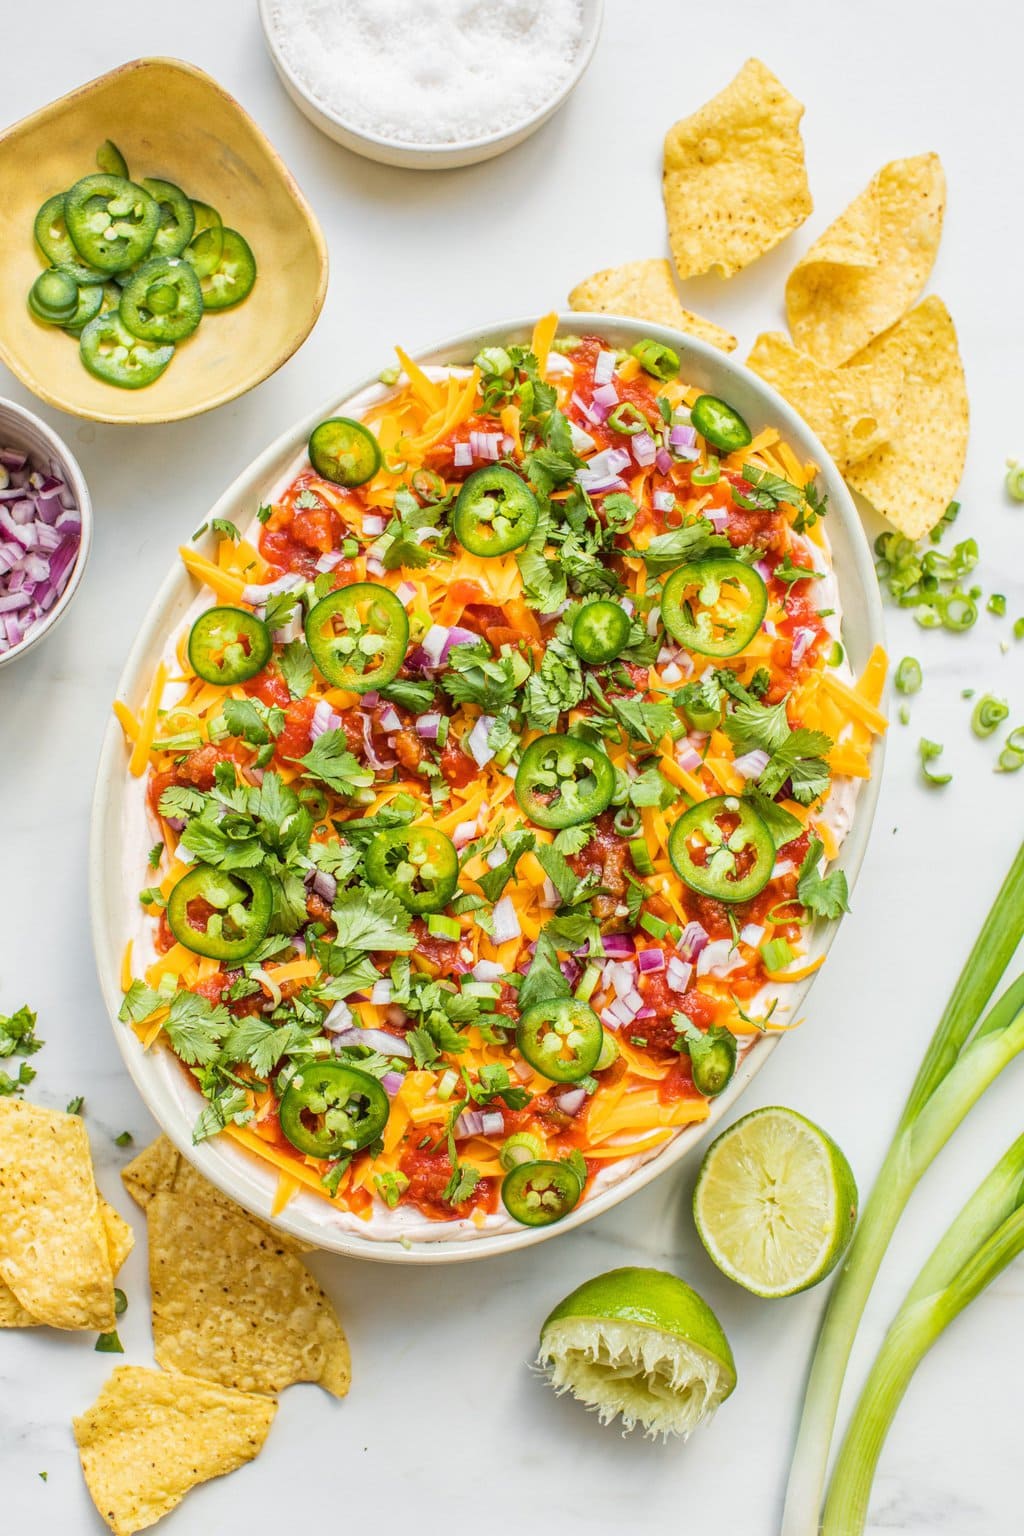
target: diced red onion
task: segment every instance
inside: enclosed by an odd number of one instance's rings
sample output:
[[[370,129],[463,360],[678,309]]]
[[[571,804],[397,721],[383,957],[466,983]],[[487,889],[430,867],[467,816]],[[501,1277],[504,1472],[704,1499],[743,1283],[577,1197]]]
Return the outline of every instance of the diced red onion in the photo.
[[[711,523],[716,530],[720,532],[727,524],[729,515],[727,509],[711,507],[705,510],[702,515]]]
[[[490,1110],[485,1111],[475,1110],[467,1110],[461,1114],[454,1127],[455,1139],[465,1139],[475,1136],[496,1136],[504,1133],[504,1118],[500,1111]]]
[[[626,483],[617,475],[591,475],[587,470],[583,469],[577,472],[577,481],[581,488],[591,495],[600,495],[615,491],[625,491]]]
[[[769,753],[763,749],[754,749],[734,759],[733,768],[746,780],[756,779],[763,773],[769,762]]]
[[[506,857],[506,851],[500,840],[485,854],[485,861],[488,865],[492,869],[497,867],[505,861]]]
[[[644,1006],[639,1009],[634,1017],[639,1021],[656,1017],[656,1012],[652,1007]]]
[[[631,1025],[635,1017],[635,1011],[630,1008],[623,999],[615,999],[605,1011],[612,1016],[618,1026]]]
[[[691,921],[684,929],[677,945],[681,958],[685,961],[690,962],[695,961],[709,942],[709,935],[702,925],[695,921]]]
[[[521,936],[521,929],[515,908],[510,898],[506,894],[495,905],[493,911],[494,943],[500,945]]]
[[[687,739],[683,738],[676,744],[675,757],[679,767],[688,772],[696,772],[702,767],[702,758],[700,754]]]
[[[355,1032],[352,1011],[348,1004],[344,1000],[335,1003],[325,1018],[322,1026],[328,1033],[339,1034],[350,1031]]]
[[[360,717],[364,746],[364,754],[367,765],[377,771],[381,771],[395,766],[398,761],[395,757],[383,758],[374,744],[372,733],[372,722],[369,715],[362,713]]]
[[[389,733],[397,732],[403,729],[403,722],[393,706],[388,705],[381,715],[379,724],[382,730]]]
[[[794,872],[796,867],[794,861],[788,858],[777,859],[772,871],[772,879],[777,879],[784,875]]]
[[[8,470],[20,471],[27,467],[29,460],[26,452],[9,448],[0,448],[0,463]]]
[[[495,717],[487,715],[480,715],[466,738],[466,744],[477,765],[482,768],[496,755],[489,745],[489,735],[495,723]]]
[[[767,561],[763,559],[759,559],[753,563],[753,568],[761,577],[766,582],[771,578],[771,571]]]
[[[390,1097],[394,1097],[401,1089],[404,1082],[404,1074],[394,1071],[390,1071],[383,1074],[380,1080],[383,1087]]]
[[[587,472],[596,475],[613,476],[628,468],[631,462],[631,455],[627,449],[611,447],[603,450],[588,461],[586,467]]]
[[[668,961],[666,976],[668,986],[673,990],[684,994],[689,987],[693,972],[693,966],[673,956]]]
[[[594,405],[610,412],[619,402],[619,396],[613,384],[607,382],[594,389],[592,399]]]
[[[630,961],[620,961],[606,965],[604,969],[604,978],[606,985],[610,985],[614,991],[617,999],[622,999],[626,997],[634,990],[636,974],[635,964]]]
[[[661,681],[666,684],[673,685],[682,681],[684,675],[677,663],[673,661],[667,664],[660,673]]]
[[[67,485],[44,467],[34,467],[28,455],[16,449],[1,449],[0,454],[0,478],[4,482],[0,505],[0,651],[6,651],[21,643],[38,619],[52,608],[66,586],[80,549],[81,518]]]
[[[595,385],[602,386],[610,384],[615,374],[616,360],[614,352],[602,349],[598,354],[595,360],[593,377]]]
[[[453,453],[453,464],[457,467],[469,467],[473,461],[473,451],[468,441],[458,441],[454,444]]]
[[[560,969],[564,977],[571,987],[575,987],[582,974],[582,967],[579,961],[572,957],[568,957],[560,963]]]
[[[457,850],[460,850],[475,838],[478,832],[478,822],[474,819],[462,822],[456,825],[452,834],[452,841]]]
[[[816,632],[808,628],[798,628],[793,631],[791,661],[795,665],[800,663],[816,639]]]
[[[624,596],[619,599],[619,605],[628,616],[632,617],[635,611],[635,606],[633,600],[628,597]]]
[[[453,626],[448,632],[448,636],[442,652],[441,662],[446,662],[453,647],[460,645],[475,644],[479,642],[480,636],[470,629],[459,626]]]
[[[633,988],[621,1001],[624,1006],[629,1009],[634,1018],[644,1006],[643,997],[637,989]]]
[[[326,700],[320,699],[316,704],[310,721],[309,732],[311,741],[315,741],[326,731],[339,728],[341,724],[341,717],[334,711]]]
[[[697,433],[695,428],[691,425],[677,423],[671,426],[668,437],[669,447],[678,450],[691,449],[696,447],[697,441]]]
[[[655,465],[659,473],[663,475],[668,475],[672,469],[674,461],[671,454],[668,449],[664,447],[659,447],[655,457]]]
[[[372,557],[368,555],[366,559],[366,569],[368,574],[376,576],[383,576],[385,573],[385,568],[382,561],[378,558]]]
[[[630,958],[636,953],[636,946],[632,936],[625,934],[609,934],[602,937],[602,945],[606,956],[610,958]]]
[[[476,981],[491,982],[499,980],[504,974],[503,967],[497,962],[480,958],[472,968],[471,974]]]
[[[329,904],[333,904],[337,893],[337,881],[335,875],[320,869],[316,869],[307,873],[305,880],[307,887]]]
[[[581,456],[588,453],[596,447],[595,439],[575,423],[570,421],[569,425],[572,445],[574,452]]]
[[[585,1088],[574,1088],[560,1094],[556,1101],[559,1108],[564,1114],[575,1117],[586,1102],[588,1096]]]
[[[424,740],[436,741],[438,735],[441,718],[440,712],[429,712],[416,718],[415,727],[417,734]]]
[[[403,605],[407,607],[416,597],[416,589],[409,581],[401,581],[395,589],[395,594]]]
[[[659,948],[653,946],[640,951],[638,957],[638,964],[640,972],[645,974],[659,972],[665,969],[666,963],[665,953]]]
[[[442,659],[443,653],[448,640],[449,631],[445,626],[434,624],[427,631],[421,643],[421,647],[426,654],[432,666],[440,666]]]
[[[362,533],[368,537],[375,538],[383,533],[387,522],[384,517],[377,514],[365,513],[362,520]]]
[[[341,552],[335,551],[330,551],[320,555],[316,562],[316,568],[319,573],[324,574],[336,569],[344,557]]]
[[[393,1056],[411,1059],[413,1054],[412,1048],[403,1036],[394,1035],[384,1030],[355,1026],[344,1028],[342,1032],[336,1034],[335,1047],[344,1047],[361,1046],[375,1051],[386,1056]],[[329,1028],[331,1018],[336,1010],[331,1012],[323,1027]]]
[[[664,513],[673,511],[676,504],[676,497],[672,491],[660,490],[654,493],[652,500],[654,510]]]
[[[655,463],[657,452],[657,448],[653,437],[646,431],[642,431],[633,435],[631,439],[631,449],[634,460],[640,467],[646,467]]]
[[[561,903],[561,899],[556,888],[551,880],[546,875],[543,882],[540,905],[547,910],[555,910]]]
[[[731,957],[735,951],[732,938],[711,941],[703,948],[697,960],[696,967],[698,977],[709,973],[724,974],[732,968]]]
[[[607,1007],[599,1012],[599,1016],[603,1025],[614,1032],[618,1031],[622,1022],[617,1015],[612,1012],[610,1007]]]
[[[388,978],[382,978],[373,985],[370,995],[370,1000],[374,1005],[381,1006],[390,1004],[392,999],[392,981]]]
[[[755,923],[748,923],[741,929],[740,934],[741,941],[753,948],[758,947],[764,938],[765,928]]]
[[[572,397],[572,403],[590,424],[595,425],[601,424],[607,415],[607,411],[602,414],[595,410],[575,392]]]

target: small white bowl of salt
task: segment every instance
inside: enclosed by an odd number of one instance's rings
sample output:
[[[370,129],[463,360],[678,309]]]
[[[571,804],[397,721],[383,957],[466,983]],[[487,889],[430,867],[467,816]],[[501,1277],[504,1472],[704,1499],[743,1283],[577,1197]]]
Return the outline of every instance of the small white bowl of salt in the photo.
[[[260,18],[272,59],[286,90],[306,117],[334,140],[370,159],[403,167],[434,169],[463,166],[495,156],[528,138],[564,103],[585,71],[598,41],[604,0],[259,0]]]

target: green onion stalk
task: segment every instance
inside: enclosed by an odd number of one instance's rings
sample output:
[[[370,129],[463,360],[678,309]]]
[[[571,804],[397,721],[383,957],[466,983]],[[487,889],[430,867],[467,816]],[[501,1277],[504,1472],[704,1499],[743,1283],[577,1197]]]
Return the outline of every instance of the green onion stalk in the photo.
[[[965,1205],[919,1274],[888,1331],[853,1412],[832,1477],[823,1517],[822,1536],[859,1536],[864,1528],[878,1459],[896,1411],[923,1356],[954,1318],[1024,1250],[1024,1135],[1015,1142]]]
[[[862,1213],[854,1238],[829,1300],[810,1373],[787,1492],[781,1536],[806,1536],[817,1531],[831,1442],[842,1386],[856,1331],[877,1272],[903,1209],[921,1176],[980,1096],[1024,1044],[1024,976],[1012,985],[974,1035],[979,1018],[1024,936],[1024,848],[1022,844],[959,977],[923,1059],[883,1165]]]

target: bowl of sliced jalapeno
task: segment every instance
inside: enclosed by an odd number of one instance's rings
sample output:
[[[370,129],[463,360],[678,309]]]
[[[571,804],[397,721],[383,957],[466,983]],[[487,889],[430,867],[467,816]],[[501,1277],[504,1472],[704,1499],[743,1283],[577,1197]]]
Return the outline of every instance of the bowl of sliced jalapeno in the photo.
[[[333,398],[271,445],[226,492],[158,595],[128,661],[101,761],[92,830],[93,924],[101,983],[128,1068],[167,1135],[225,1193],[297,1237],[326,1249],[392,1263],[443,1263],[500,1254],[578,1226],[677,1165],[728,1111],[804,1008],[867,846],[881,767],[882,619],[870,554],[848,491],[809,429],[762,381],[712,347],[648,322],[576,314],[473,331]]]
[[[0,357],[30,390],[52,405],[77,415],[114,423],[150,423],[190,417],[226,402],[265,379],[300,346],[320,313],[327,281],[327,251],[314,215],[272,147],[237,102],[200,70],[172,59],[141,59],[106,74],[0,134],[0,175],[6,190],[0,260]]]

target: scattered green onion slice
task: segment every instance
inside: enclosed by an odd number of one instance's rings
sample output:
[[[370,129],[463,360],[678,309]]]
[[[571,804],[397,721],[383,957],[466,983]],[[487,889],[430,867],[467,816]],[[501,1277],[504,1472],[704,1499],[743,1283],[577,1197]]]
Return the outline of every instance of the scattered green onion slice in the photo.
[[[986,606],[988,612],[1000,617],[1005,616],[1007,609],[1007,600],[1004,594],[994,593],[989,596]]]
[[[915,657],[908,656],[901,659],[894,675],[894,685],[897,691],[904,695],[912,695],[920,691],[923,681],[923,673],[920,663]]]
[[[692,485],[709,486],[717,483],[720,478],[720,465],[717,457],[709,454],[705,470],[696,469],[692,470],[690,477]]]
[[[939,757],[943,750],[943,745],[922,737],[919,742],[919,752],[921,763],[922,774],[926,782],[934,786],[941,786],[951,782],[952,773],[937,774],[930,769],[929,764]]]
[[[1005,482],[1007,491],[1012,499],[1019,502],[1024,502],[1024,464],[1020,464],[1015,460],[1009,460]]]
[[[971,729],[978,738],[987,738],[1008,718],[1009,708],[1007,702],[985,693],[976,703],[971,718]]]
[[[1003,772],[1017,772],[1024,766],[1024,726],[1017,726],[1009,733],[1001,751],[997,762],[996,771]]]

